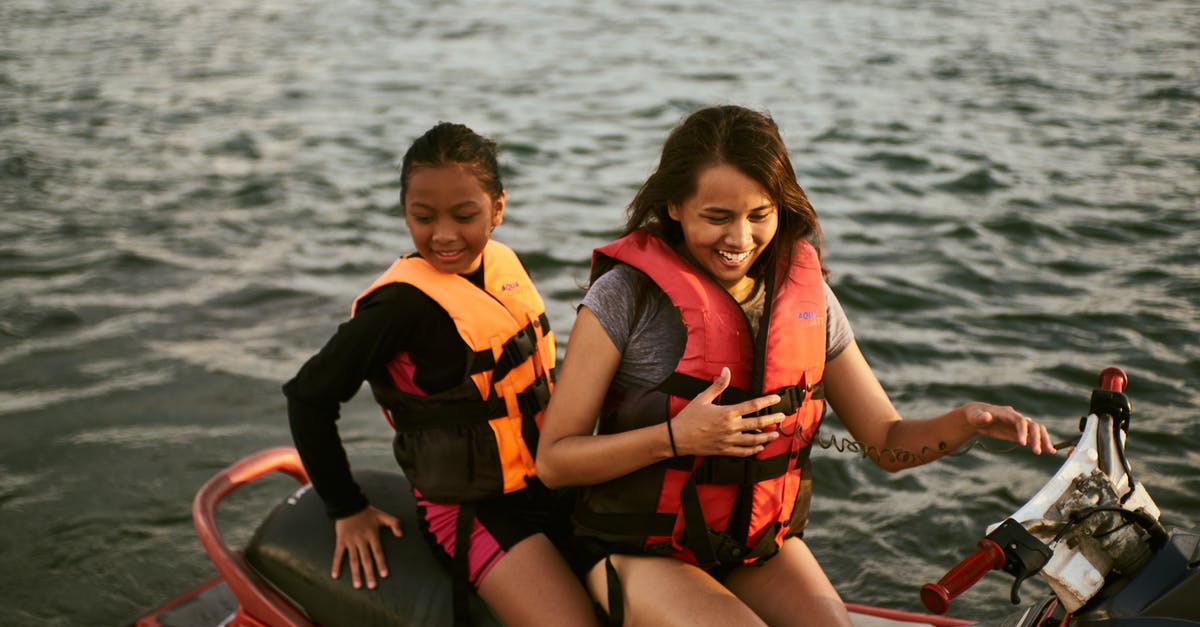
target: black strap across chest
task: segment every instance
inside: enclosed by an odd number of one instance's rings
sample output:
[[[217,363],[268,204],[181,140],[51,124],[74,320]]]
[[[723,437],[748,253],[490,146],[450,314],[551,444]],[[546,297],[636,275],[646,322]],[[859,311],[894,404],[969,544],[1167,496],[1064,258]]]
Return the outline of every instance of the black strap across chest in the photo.
[[[540,338],[550,329],[548,317],[544,313],[539,316],[537,324],[540,326],[540,330],[532,323],[526,325],[503,344],[500,357],[496,358],[490,348],[471,353],[468,357],[467,374],[471,375],[493,370],[493,380],[501,380],[513,369],[523,363],[536,352]]]

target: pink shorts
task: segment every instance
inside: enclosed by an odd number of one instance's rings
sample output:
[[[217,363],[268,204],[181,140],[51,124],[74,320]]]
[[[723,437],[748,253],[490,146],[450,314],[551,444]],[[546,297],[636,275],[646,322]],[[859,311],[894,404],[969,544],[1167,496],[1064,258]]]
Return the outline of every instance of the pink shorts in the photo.
[[[550,530],[565,527],[566,511],[555,507],[555,498],[536,481],[529,488],[488,500],[475,502],[476,515],[472,525],[467,556],[469,582],[477,589],[484,576],[514,545],[533,535],[543,532],[553,539],[561,535]],[[431,544],[439,548],[442,556],[452,563],[456,548],[457,522],[460,506],[452,503],[434,503],[425,499],[414,489],[422,531]]]
[[[433,503],[425,500],[418,495],[418,503],[422,517],[427,527],[426,532],[448,557],[456,556],[456,533],[459,504]],[[468,567],[469,579],[473,587],[477,589],[482,578],[504,554],[504,550],[493,536],[476,517],[472,524],[468,557]]]

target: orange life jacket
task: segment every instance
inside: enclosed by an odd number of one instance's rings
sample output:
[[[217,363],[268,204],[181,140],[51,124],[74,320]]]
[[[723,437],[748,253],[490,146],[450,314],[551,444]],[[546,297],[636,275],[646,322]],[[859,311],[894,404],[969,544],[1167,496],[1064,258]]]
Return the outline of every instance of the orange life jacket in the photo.
[[[726,291],[658,237],[638,231],[596,250],[592,262],[605,256],[642,270],[679,310],[688,334],[684,353],[674,373],[653,389],[610,389],[599,424],[600,433],[624,431],[669,420],[700,392],[708,387],[724,366],[731,370],[731,383],[717,403],[731,404],[775,392],[784,400],[760,414],[782,412],[788,416],[778,428],[781,434],[754,457],[682,457],[660,462],[620,478],[584,490],[575,518],[578,531],[641,552],[670,555],[703,566],[746,563],[776,552],[794,522],[808,514],[801,483],[811,444],[824,412],[822,380],[826,349],[826,308],[822,273],[816,251],[806,242],[797,242],[791,262],[768,275],[766,300],[758,336],[753,338],[743,310]]]
[[[556,358],[555,342],[546,317],[544,303],[513,250],[493,240],[483,250],[483,290],[462,276],[440,272],[425,260],[411,255],[397,260],[355,302],[352,315],[361,300],[385,284],[409,283],[431,298],[449,314],[468,349],[466,376],[461,384],[448,391],[428,395],[414,383],[414,366],[407,353],[399,354],[387,365],[393,387],[372,384],[374,394],[396,432],[394,452],[411,483],[430,501],[459,503],[521,490],[535,473],[533,456],[541,421],[552,387],[551,374]]]

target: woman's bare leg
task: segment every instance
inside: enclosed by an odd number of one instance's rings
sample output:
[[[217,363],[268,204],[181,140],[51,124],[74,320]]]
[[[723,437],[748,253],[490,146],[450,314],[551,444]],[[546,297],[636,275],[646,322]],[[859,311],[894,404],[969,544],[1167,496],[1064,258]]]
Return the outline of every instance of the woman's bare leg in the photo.
[[[488,572],[478,586],[478,594],[506,627],[538,627],[548,625],[581,626],[596,626],[598,622],[590,598],[559,552],[544,534],[535,534],[514,545]]]
[[[743,566],[735,570],[726,580],[725,585],[768,624],[774,627],[825,626],[850,626],[851,622],[842,600],[805,543],[798,538],[793,537],[786,540],[777,554],[762,565]]]
[[[649,626],[664,626],[697,627],[707,625],[717,627],[766,626],[750,608],[727,589],[699,568],[673,558],[646,556],[613,555],[611,559],[620,581],[624,603],[625,627]],[[602,561],[589,571],[585,579],[588,589],[604,609],[608,612],[608,591],[605,565]]]

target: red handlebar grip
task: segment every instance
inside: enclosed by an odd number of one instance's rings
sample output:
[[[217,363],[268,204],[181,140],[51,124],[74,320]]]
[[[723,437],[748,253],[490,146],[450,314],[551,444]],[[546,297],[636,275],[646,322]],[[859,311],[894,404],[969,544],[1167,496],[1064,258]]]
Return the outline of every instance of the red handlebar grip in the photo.
[[[1128,378],[1125,372],[1121,369],[1117,367],[1107,367],[1101,371],[1099,376],[1101,389],[1112,392],[1123,392],[1128,382]]]
[[[923,603],[928,610],[937,614],[943,614],[948,610],[951,599],[955,598],[975,584],[989,571],[1003,568],[1006,562],[1003,549],[994,541],[984,537],[977,545],[977,550],[946,573],[936,584],[930,583],[923,586],[920,595]]]

